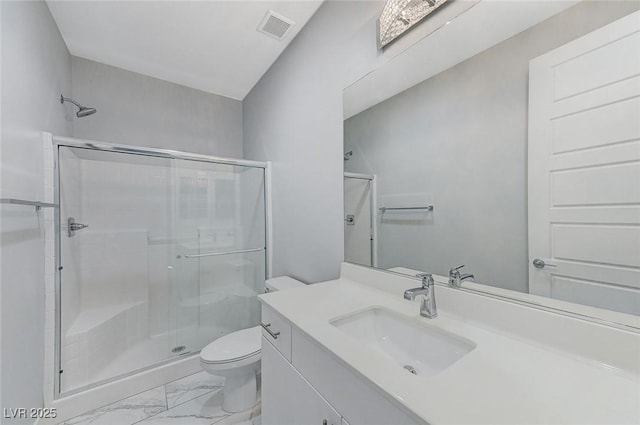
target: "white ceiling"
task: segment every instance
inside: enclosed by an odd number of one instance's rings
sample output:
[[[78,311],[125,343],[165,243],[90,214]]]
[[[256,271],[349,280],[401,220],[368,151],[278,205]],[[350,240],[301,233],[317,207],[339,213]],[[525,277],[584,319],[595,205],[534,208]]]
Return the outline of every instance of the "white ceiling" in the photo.
[[[322,1],[146,1],[63,1],[47,0],[48,6],[72,55],[88,59],[234,99],[242,100],[316,11]],[[269,9],[295,22],[283,40],[277,40],[256,30]]]

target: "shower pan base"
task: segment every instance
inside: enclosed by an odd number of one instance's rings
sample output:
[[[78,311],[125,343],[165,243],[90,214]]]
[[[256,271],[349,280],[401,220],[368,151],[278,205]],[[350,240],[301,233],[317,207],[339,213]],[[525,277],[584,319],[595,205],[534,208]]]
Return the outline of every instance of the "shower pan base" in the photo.
[[[57,399],[46,401],[45,406],[49,408],[56,408],[58,413],[54,423],[62,422],[86,412],[148,390],[167,383],[201,371],[199,355],[192,353],[150,368],[145,369],[134,374],[102,383],[97,387],[68,393]]]

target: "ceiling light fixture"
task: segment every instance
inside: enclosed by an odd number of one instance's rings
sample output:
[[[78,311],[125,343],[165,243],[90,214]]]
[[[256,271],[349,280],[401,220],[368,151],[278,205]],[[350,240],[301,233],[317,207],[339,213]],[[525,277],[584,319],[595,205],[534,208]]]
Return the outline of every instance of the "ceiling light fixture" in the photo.
[[[447,1],[448,0],[388,0],[385,5],[381,14],[377,22],[378,34],[378,47],[382,49],[419,22]]]

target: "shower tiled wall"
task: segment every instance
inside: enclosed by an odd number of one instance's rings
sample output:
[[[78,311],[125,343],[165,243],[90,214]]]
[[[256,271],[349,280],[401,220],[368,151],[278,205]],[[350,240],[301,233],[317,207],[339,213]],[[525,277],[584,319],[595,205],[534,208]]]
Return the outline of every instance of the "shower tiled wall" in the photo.
[[[81,306],[81,297],[80,284],[83,260],[83,253],[79,245],[79,240],[76,238],[70,238],[67,244],[62,245],[61,257],[64,261],[65,295],[62,301],[61,310],[64,314],[61,317],[63,327],[67,328],[71,326],[73,321],[78,314]],[[82,174],[82,168],[80,163],[76,161],[70,161],[65,168],[65,171],[69,177],[66,185],[61,189],[60,194],[61,203],[65,205],[69,211],[73,211],[76,217],[81,214],[81,198],[77,195],[82,193],[82,187],[83,183]],[[54,153],[50,142],[49,147],[47,151],[45,157],[49,157],[52,162]],[[61,217],[63,221],[67,217]],[[52,187],[50,191],[55,191]],[[52,173],[52,179],[55,179]]]
[[[62,361],[62,369],[66,371],[62,374],[63,388],[70,388],[109,377],[100,366],[107,365],[125,349],[148,337],[148,304],[139,302],[124,306],[117,310],[103,311],[104,315],[99,315],[94,312],[81,314],[73,327],[66,332],[62,344],[62,351],[64,355]]]

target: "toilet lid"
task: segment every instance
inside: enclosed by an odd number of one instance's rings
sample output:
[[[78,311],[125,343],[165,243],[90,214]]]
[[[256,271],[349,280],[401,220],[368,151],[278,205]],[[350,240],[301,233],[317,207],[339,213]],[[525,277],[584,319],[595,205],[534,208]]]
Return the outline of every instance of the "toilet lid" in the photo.
[[[225,363],[249,357],[260,352],[261,348],[261,330],[259,325],[254,327],[236,331],[220,338],[208,344],[200,353],[201,361],[208,363]]]

